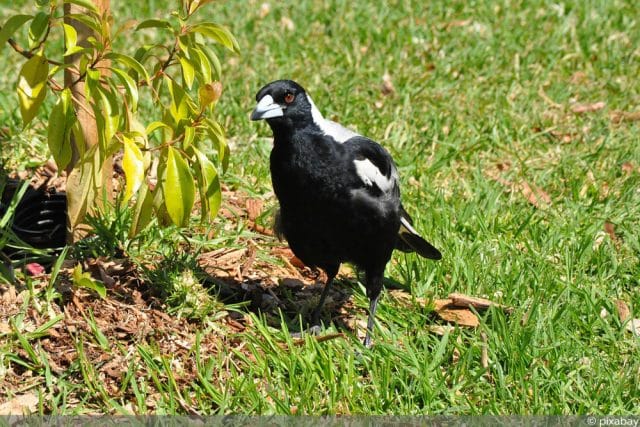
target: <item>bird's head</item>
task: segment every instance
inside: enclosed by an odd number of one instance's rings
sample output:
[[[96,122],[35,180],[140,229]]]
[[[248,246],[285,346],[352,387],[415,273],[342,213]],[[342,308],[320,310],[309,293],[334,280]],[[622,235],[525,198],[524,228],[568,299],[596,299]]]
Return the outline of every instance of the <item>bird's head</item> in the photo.
[[[266,120],[272,127],[286,125],[301,124],[313,119],[312,118],[313,103],[307,95],[303,87],[291,80],[277,80],[266,85],[257,93],[256,98],[257,104],[251,115],[251,120]]]

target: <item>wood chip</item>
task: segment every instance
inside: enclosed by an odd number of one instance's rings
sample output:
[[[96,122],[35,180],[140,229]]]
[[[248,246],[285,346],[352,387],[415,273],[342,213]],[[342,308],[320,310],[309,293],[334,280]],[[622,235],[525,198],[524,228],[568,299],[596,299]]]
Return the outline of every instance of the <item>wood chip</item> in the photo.
[[[479,326],[479,320],[477,316],[467,308],[456,307],[452,305],[452,299],[434,300],[435,312],[441,319],[451,323],[456,323],[458,326],[475,327]]]

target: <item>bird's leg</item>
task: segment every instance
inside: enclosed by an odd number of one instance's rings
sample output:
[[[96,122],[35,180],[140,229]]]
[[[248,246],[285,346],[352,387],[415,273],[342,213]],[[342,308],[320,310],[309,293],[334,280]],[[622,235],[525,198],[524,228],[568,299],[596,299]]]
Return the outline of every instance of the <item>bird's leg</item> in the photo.
[[[383,282],[383,274],[376,274],[367,272],[366,281],[367,296],[369,297],[370,301],[366,335],[364,341],[364,347],[371,348],[371,337],[373,330],[377,305],[381,293]]]
[[[312,326],[320,326],[320,319],[321,311],[332,284],[336,276],[339,269],[339,265],[326,268],[325,269],[327,276],[327,280],[325,286],[323,290],[318,304],[312,313]]]

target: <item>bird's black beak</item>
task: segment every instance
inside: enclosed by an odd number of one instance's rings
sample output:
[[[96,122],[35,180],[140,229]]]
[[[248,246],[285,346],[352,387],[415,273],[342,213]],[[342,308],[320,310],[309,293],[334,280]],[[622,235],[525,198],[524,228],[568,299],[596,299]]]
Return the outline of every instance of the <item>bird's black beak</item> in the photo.
[[[274,101],[271,95],[266,95],[260,99],[257,105],[252,113],[250,118],[254,121],[284,116],[283,107]]]

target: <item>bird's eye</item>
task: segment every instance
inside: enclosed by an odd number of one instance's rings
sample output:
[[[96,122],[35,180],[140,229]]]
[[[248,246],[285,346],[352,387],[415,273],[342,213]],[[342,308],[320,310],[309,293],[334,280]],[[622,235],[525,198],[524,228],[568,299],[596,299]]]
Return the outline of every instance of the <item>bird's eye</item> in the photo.
[[[284,100],[287,104],[291,104],[293,101],[295,97],[292,93],[287,93],[284,98]]]

